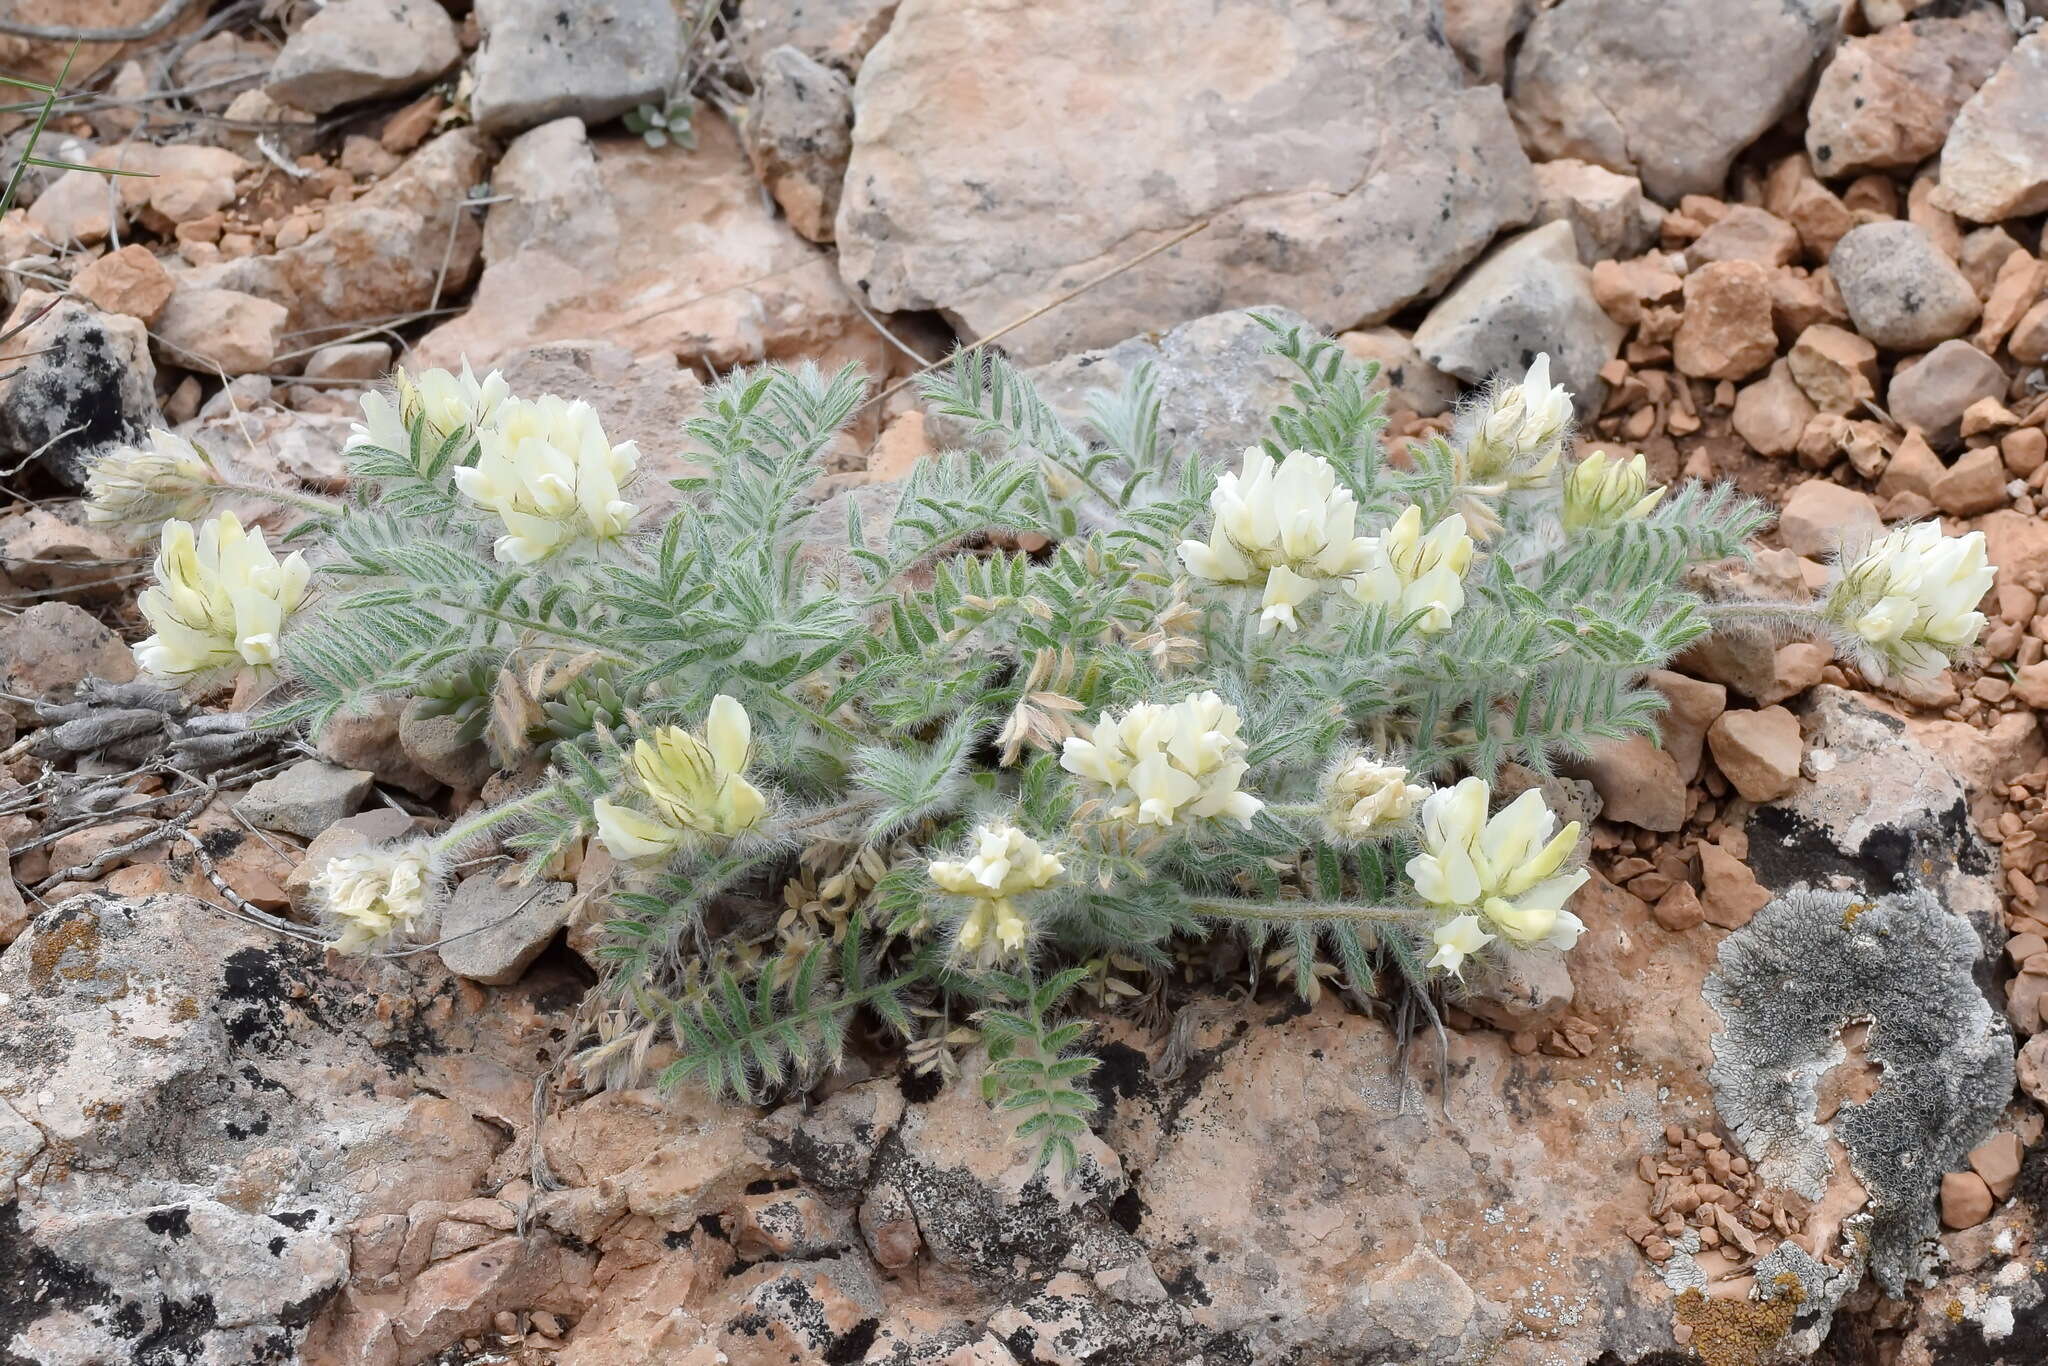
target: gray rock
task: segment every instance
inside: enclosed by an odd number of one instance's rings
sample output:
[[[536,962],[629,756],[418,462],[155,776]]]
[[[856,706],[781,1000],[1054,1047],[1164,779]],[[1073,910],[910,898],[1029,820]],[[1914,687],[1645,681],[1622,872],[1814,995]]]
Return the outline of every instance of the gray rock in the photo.
[[[0,454],[10,464],[39,451],[42,466],[68,488],[82,491],[90,464],[112,446],[139,443],[158,417],[155,399],[155,368],[149,353],[147,327],[137,318],[97,312],[83,303],[32,290],[23,293],[6,327],[27,326],[8,340],[5,354],[17,358],[0,370]]]
[[[1710,1072],[1720,1113],[1767,1182],[1819,1201],[1835,1173],[1829,1140],[1840,1142],[1869,1201],[1865,1222],[1870,1269],[1887,1294],[1897,1299],[1921,1269],[1921,1244],[1937,1232],[1934,1198],[1943,1172],[1961,1169],[1965,1155],[1986,1137],[2011,1096],[2015,1077],[2010,1029],[1972,980],[1983,950],[1970,926],[1909,880],[1900,890],[1796,891],[1783,895],[1726,940],[1703,992],[1726,1024],[1714,1040],[1716,1061]],[[1838,1036],[1857,1019],[1871,1022],[1865,1052],[1883,1076],[1869,1100],[1844,1104],[1827,1129],[1815,1121],[1819,1079],[1847,1056]]]
[[[1534,224],[1563,220],[1572,226],[1580,261],[1589,266],[1600,260],[1634,258],[1654,244],[1663,218],[1663,209],[1646,199],[1639,179],[1616,173],[1604,167],[1566,158],[1536,164],[1537,203]]]
[[[1054,409],[1076,429],[1085,423],[1091,393],[1119,390],[1141,364],[1152,365],[1160,408],[1160,440],[1167,448],[1234,465],[1242,451],[1266,435],[1269,413],[1289,399],[1293,366],[1269,350],[1276,335],[1245,309],[1196,318],[1162,333],[1145,333],[1102,348],[1068,356],[1028,371],[1029,377]],[[1256,310],[1284,327],[1308,325],[1302,315],[1277,306]],[[961,436],[936,419],[929,430],[941,444],[958,444]]]
[[[1993,8],[1984,5],[1956,17],[1918,20],[1845,41],[1821,74],[1807,112],[1806,146],[1813,167],[1822,177],[1847,177],[1870,171],[1912,167],[1941,152],[1950,125],[1965,102],[1998,67],[2015,40],[2011,28]]]
[[[732,30],[741,61],[750,71],[758,69],[768,53],[784,45],[791,45],[818,61],[855,76],[867,54],[886,33],[900,0],[750,0],[741,9]]]
[[[420,770],[459,791],[476,793],[497,770],[482,739],[466,740],[459,735],[463,722],[453,715],[423,715],[418,699],[408,703],[399,718],[399,742],[405,757]]]
[[[2009,380],[1999,363],[1966,340],[1958,338],[1942,342],[1918,361],[1895,372],[1887,393],[1887,409],[1900,424],[1920,429],[1928,442],[1939,450],[1955,446],[1960,438],[1960,422],[1966,408],[1983,397],[2005,398]]]
[[[480,128],[492,134],[510,133],[568,115],[599,124],[644,103],[664,103],[680,69],[681,30],[676,7],[667,0],[588,0],[569,6],[557,0],[478,0],[475,12],[485,38],[474,61],[476,84],[470,101]]]
[[[2015,45],[2000,69],[1977,90],[1957,115],[1942,150],[1937,205],[1972,221],[1989,222],[2035,213],[2048,206],[2048,31],[2037,30]]]
[[[1897,351],[1918,351],[1960,335],[1977,320],[1982,306],[1966,278],[1919,225],[1901,220],[1866,223],[1843,235],[1830,257],[1829,268],[1857,332],[1881,348]]]
[[[360,100],[409,92],[443,75],[463,54],[452,18],[438,0],[331,0],[291,34],[273,66],[265,91],[277,101],[318,114]]]
[[[1085,304],[1057,309],[1006,335],[1003,346],[1030,364],[1223,310],[1270,301],[1298,309],[1329,332],[1373,324],[1442,288],[1503,227],[1524,223],[1533,207],[1531,173],[1496,86],[1468,88],[1458,58],[1434,31],[1435,0],[1387,0],[1371,5],[1265,5],[1244,11],[1245,24],[1218,25],[1211,0],[1165,0],[1146,9],[1147,31],[1183,34],[1170,59],[1145,61],[1135,81],[1128,17],[1089,0],[964,0],[904,7],[859,72],[853,151],[836,231],[842,277],[883,311],[939,308],[971,339],[1004,327],[1053,297],[1204,221],[1207,229],[1090,290]]]
[[[1501,243],[1430,310],[1415,334],[1415,345],[1427,361],[1475,385],[1503,372],[1518,378],[1537,353],[1549,353],[1553,380],[1573,391],[1580,415],[1598,411],[1607,388],[1598,371],[1618,354],[1626,329],[1607,315],[1593,295],[1590,272],[1579,260],[1573,227],[1557,220]]]
[[[1511,110],[1529,149],[1543,161],[1568,156],[1639,176],[1648,192],[1667,205],[1687,193],[1720,194],[1734,156],[1800,103],[1812,70],[1832,42],[1839,0],[1725,0],[1712,4],[1649,5],[1637,0],[1574,0],[1539,13],[1528,29],[1511,71]]]
[[[235,803],[236,811],[258,828],[286,832],[311,841],[337,821],[358,812],[374,787],[375,775],[365,770],[340,768],[318,760],[303,760],[275,776],[256,783]]]
[[[850,151],[853,119],[852,87],[846,77],[790,45],[771,51],[761,64],[745,130],[748,152],[756,171],[796,231],[811,241],[830,243]]]
[[[462,880],[441,917],[439,954],[450,971],[490,986],[515,983],[566,923],[575,890],[571,884],[547,881],[507,886],[490,872]]]
[[[335,716],[317,737],[316,747],[321,756],[346,769],[368,770],[376,779],[424,798],[434,795],[443,784],[406,756],[400,737],[400,718],[404,704],[397,698],[384,698],[375,702],[367,712]]]

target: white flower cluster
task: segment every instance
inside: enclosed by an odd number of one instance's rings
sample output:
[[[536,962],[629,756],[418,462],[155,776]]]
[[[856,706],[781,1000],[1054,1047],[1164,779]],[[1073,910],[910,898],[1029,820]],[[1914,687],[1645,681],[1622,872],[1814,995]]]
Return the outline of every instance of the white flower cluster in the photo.
[[[639,509],[621,497],[621,487],[637,467],[639,456],[634,442],[610,444],[594,409],[586,402],[545,395],[535,400],[506,399],[478,432],[481,453],[475,466],[455,469],[456,485],[466,497],[497,514],[507,532],[496,540],[493,554],[501,563],[534,563],[577,539],[611,540],[623,534]]]
[[[731,838],[755,827],[767,808],[765,797],[743,776],[751,748],[751,719],[734,698],[721,694],[712,700],[702,738],[679,727],[665,726],[635,743],[631,759],[635,787],[653,808],[653,815],[605,799],[594,804],[600,840],[615,858],[626,862],[669,856],[694,836]]]
[[[1320,456],[1294,450],[1278,465],[1260,448],[1245,450],[1240,472],[1220,474],[1210,498],[1212,524],[1208,542],[1182,541],[1178,552],[1192,575],[1224,584],[1263,584],[1261,630],[1300,626],[1296,611],[1330,582],[1359,573],[1371,563],[1374,541],[1355,534],[1356,504],[1350,490],[1338,490],[1335,469]]]
[[[1401,766],[1382,763],[1362,753],[1334,768],[1325,780],[1323,793],[1326,824],[1338,838],[1355,841],[1381,837],[1407,824],[1430,789],[1410,781],[1410,772]]]
[[[369,446],[403,455],[410,450],[412,426],[421,423],[428,450],[434,449],[462,430],[473,430],[488,422],[509,396],[509,386],[495,370],[479,382],[466,360],[460,376],[435,368],[414,375],[401,367],[393,372],[394,392],[390,396],[375,390],[365,393],[360,401],[365,420],[352,426],[348,447]]]
[[[156,582],[139,595],[137,607],[156,633],[134,647],[135,660],[144,671],[161,679],[178,680],[244,664],[263,672],[278,662],[283,624],[304,599],[311,570],[297,551],[280,562],[269,549],[261,529],[245,530],[234,514],[223,512],[196,529],[188,522],[173,520],[164,525],[154,571]]]
[[[435,877],[428,849],[422,845],[330,859],[313,878],[311,887],[328,921],[341,930],[333,948],[346,955],[363,955],[411,938],[428,917],[429,897]]]
[[[1230,817],[1247,826],[1265,803],[1237,787],[1247,769],[1245,742],[1238,737],[1241,715],[1214,692],[1206,692],[1169,706],[1140,704],[1119,715],[1105,715],[1095,724],[1091,737],[1066,739],[1060,763],[1067,771],[1100,786],[1104,810],[1111,819],[1133,826],[1170,827],[1198,819]]]
[[[1581,827],[1574,821],[1552,835],[1558,821],[1536,790],[1527,791],[1489,819],[1490,786],[1479,778],[1466,778],[1451,788],[1433,793],[1423,804],[1420,820],[1422,850],[1405,868],[1422,900],[1448,917],[1433,932],[1437,950],[1429,965],[1456,973],[1468,957],[1499,936],[1520,947],[1572,948],[1585,927],[1564,905],[1590,875],[1583,869],[1560,872],[1577,841]]]
[[[975,955],[986,964],[1019,954],[1027,942],[1031,928],[1018,903],[1022,899],[1055,883],[1065,870],[1061,859],[1043,850],[1037,841],[1012,825],[1002,824],[978,827],[972,838],[973,853],[964,860],[932,861],[928,867],[929,878],[944,891],[976,899],[976,904],[958,928],[957,945],[964,953]]]
[[[1191,575],[1214,582],[1262,587],[1260,630],[1300,629],[1299,610],[1329,586],[1343,587],[1361,604],[1384,606],[1402,616],[1424,610],[1420,628],[1428,634],[1443,631],[1465,598],[1462,579],[1474,550],[1461,515],[1447,517],[1424,535],[1419,510],[1411,506],[1380,538],[1356,534],[1357,505],[1351,491],[1338,488],[1336,471],[1323,457],[1296,450],[1277,465],[1262,449],[1247,448],[1239,472],[1220,475],[1210,497],[1211,525],[1208,541],[1182,541],[1178,553]]]
[[[1822,618],[1845,634],[1860,668],[1874,680],[1897,674],[1911,679],[1930,677],[1976,640],[1987,619],[1976,607],[1995,582],[1981,531],[1947,538],[1933,522],[1894,528],[1845,568],[1839,568],[1822,607]]]

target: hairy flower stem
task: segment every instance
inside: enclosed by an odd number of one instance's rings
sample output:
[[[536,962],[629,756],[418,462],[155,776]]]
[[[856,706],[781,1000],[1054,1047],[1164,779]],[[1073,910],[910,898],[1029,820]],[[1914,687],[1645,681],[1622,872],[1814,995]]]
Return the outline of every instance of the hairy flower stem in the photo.
[[[1417,907],[1359,906],[1346,903],[1300,900],[1255,901],[1227,900],[1191,900],[1187,905],[1195,914],[1221,920],[1252,922],[1335,922],[1365,924],[1421,924],[1430,915]]]
[[[434,840],[435,847],[444,852],[453,853],[501,824],[532,811],[558,795],[561,790],[560,785],[546,785],[513,800],[481,812],[451,826]]]
[[[221,493],[247,494],[328,517],[340,515],[345,509],[341,503],[311,495],[285,491],[263,486],[222,481],[214,484],[214,490]]]
[[[1789,603],[1758,601],[1705,604],[1702,610],[1709,620],[1718,625],[1792,626],[1806,629],[1816,634],[1825,634],[1823,619],[1824,603]]]

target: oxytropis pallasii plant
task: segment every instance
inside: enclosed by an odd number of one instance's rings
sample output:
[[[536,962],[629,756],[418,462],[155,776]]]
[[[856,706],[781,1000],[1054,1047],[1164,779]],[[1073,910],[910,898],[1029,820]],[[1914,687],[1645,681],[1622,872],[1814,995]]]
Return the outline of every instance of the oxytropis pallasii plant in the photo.
[[[812,533],[821,452],[866,396],[860,375],[774,368],[731,375],[680,436],[707,475],[650,489],[586,403],[509,394],[497,375],[398,374],[395,391],[366,397],[346,503],[306,507],[284,558],[227,514],[190,526],[221,486],[204,455],[168,436],[106,462],[93,483],[100,516],[165,522],[139,659],[154,675],[202,684],[249,670],[275,679],[274,724],[313,727],[384,696],[427,697],[488,744],[520,795],[460,817],[436,837],[330,862],[318,882],[338,951],[375,954],[432,939],[451,864],[483,845],[510,848],[538,878],[586,839],[612,858],[599,985],[585,1006],[584,1075],[619,1082],[654,1064],[662,1082],[756,1097],[813,1080],[860,1034],[893,1037],[928,1067],[977,1034],[992,1058],[983,1084],[1042,1156],[1070,1160],[1091,1106],[1085,1032],[1068,998],[1160,1012],[1174,981],[1283,975],[1302,993],[1398,994],[1433,1019],[1433,997],[1478,987],[1516,954],[1569,951],[1585,928],[1570,910],[1580,832],[1547,804],[1540,778],[1606,740],[1655,732],[1661,698],[1641,678],[1718,626],[1828,636],[1869,675],[1928,672],[1974,642],[1990,577],[1981,540],[1914,525],[1843,551],[1830,589],[1813,605],[1705,603],[1685,586],[1694,567],[1739,554],[1767,514],[1727,489],[1649,487],[1642,457],[1567,459],[1573,402],[1542,361],[1473,400],[1452,434],[1386,458],[1373,373],[1326,339],[1268,324],[1297,377],[1265,440],[1222,467],[1166,445],[1150,374],[1095,400],[1085,435],[1069,426],[1002,360],[970,350],[925,382],[926,407],[973,448],[926,459],[904,482],[887,526],[864,527],[855,503],[829,541]]]

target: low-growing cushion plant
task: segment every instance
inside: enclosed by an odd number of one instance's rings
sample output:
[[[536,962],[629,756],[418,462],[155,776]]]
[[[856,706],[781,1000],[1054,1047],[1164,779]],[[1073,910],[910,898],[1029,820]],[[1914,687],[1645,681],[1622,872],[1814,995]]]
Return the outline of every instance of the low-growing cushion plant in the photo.
[[[866,395],[858,373],[774,368],[732,374],[681,433],[705,474],[650,493],[634,485],[638,455],[584,402],[510,395],[500,377],[427,371],[365,398],[345,503],[310,503],[285,559],[228,514],[189,524],[228,485],[203,453],[169,435],[105,461],[93,479],[95,516],[164,524],[139,661],[154,675],[203,685],[249,671],[278,685],[271,723],[311,727],[392,696],[453,716],[520,780],[516,795],[426,838],[330,862],[317,882],[338,951],[376,953],[431,939],[453,861],[486,843],[513,849],[536,878],[591,840],[612,859],[581,1069],[618,1083],[657,1059],[662,1083],[757,1099],[811,1083],[841,1059],[855,1030],[891,1035],[926,1067],[977,1036],[991,1057],[983,1085],[1042,1158],[1071,1162],[1093,1104],[1076,995],[1156,1010],[1176,977],[1282,975],[1302,994],[1399,995],[1434,1020],[1434,998],[1479,987],[1517,954],[1562,953],[1577,941],[1578,835],[1543,795],[1556,762],[1656,729],[1663,698],[1642,679],[1715,628],[1826,636],[1870,675],[1927,673],[1974,642],[1990,577],[1982,541],[1916,525],[1843,550],[1831,587],[1813,604],[1705,602],[1686,585],[1695,567],[1741,554],[1767,513],[1724,487],[1650,488],[1642,457],[1566,460],[1573,403],[1542,361],[1472,400],[1451,432],[1386,458],[1375,373],[1325,337],[1266,321],[1294,383],[1261,442],[1222,465],[1168,445],[1151,372],[1097,399],[1077,431],[1001,358],[970,349],[923,383],[926,409],[969,447],[924,460],[899,486],[887,525],[864,526],[857,499],[830,540],[814,533],[820,456]]]

